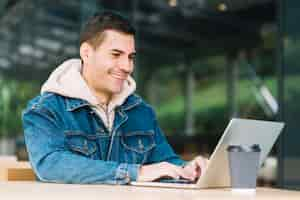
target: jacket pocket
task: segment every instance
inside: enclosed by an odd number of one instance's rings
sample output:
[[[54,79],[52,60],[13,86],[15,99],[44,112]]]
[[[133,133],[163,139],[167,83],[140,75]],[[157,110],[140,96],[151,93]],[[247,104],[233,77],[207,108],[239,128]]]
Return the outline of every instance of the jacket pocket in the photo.
[[[69,149],[70,150],[77,153],[81,154],[85,156],[94,158],[97,151],[97,144],[95,135],[88,135],[83,132],[79,131],[65,131],[66,140],[66,144]]]
[[[154,138],[154,132],[153,130],[150,130],[146,131],[137,131],[124,133],[121,138],[121,142],[125,149],[126,149],[138,154],[144,154],[146,153],[156,146]]]

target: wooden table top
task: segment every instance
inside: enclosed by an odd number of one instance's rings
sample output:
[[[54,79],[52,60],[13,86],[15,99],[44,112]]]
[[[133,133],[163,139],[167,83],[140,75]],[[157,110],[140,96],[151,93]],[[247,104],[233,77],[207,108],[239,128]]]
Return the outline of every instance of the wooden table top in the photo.
[[[295,191],[267,188],[257,188],[256,193],[254,194],[241,194],[233,193],[230,188],[216,189],[177,189],[165,188],[143,187],[131,186],[109,185],[90,185],[68,184],[57,184],[34,182],[30,182],[0,181],[0,200],[7,200],[27,199],[34,200],[64,200],[68,199],[77,200],[100,200],[154,200],[158,199],[175,200],[220,200],[218,199],[227,200],[227,199],[240,200],[300,200],[300,191]]]

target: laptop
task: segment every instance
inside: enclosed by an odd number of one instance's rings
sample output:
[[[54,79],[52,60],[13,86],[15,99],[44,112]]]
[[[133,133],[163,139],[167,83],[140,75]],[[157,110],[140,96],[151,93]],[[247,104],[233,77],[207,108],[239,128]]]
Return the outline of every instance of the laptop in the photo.
[[[230,145],[249,145],[258,144],[261,149],[259,164],[261,166],[271,149],[278,137],[284,126],[285,123],[279,122],[256,120],[233,118],[229,123],[218,143],[213,153],[211,154],[207,168],[204,174],[200,176],[196,183],[180,183],[150,182],[131,182],[130,185],[141,186],[161,187],[178,188],[189,188],[193,189],[200,188],[207,188],[230,187],[230,174],[228,162],[228,158],[226,148]]]

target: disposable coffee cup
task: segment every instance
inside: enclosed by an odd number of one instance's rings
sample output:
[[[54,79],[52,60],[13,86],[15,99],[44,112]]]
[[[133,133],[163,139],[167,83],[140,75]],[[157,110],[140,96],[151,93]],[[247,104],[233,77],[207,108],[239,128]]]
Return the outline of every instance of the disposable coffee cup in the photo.
[[[250,146],[242,145],[229,145],[227,149],[228,153],[229,166],[230,172],[231,187],[233,192],[255,193],[256,189],[256,182],[259,165],[260,154],[261,150],[259,145],[255,144]]]

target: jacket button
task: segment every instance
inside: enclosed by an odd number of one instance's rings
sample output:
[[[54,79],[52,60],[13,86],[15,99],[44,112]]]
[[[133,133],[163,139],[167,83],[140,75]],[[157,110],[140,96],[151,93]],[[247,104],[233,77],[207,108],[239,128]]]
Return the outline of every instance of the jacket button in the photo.
[[[144,149],[144,146],[141,139],[139,139],[138,142],[139,149],[142,150]]]
[[[126,174],[125,180],[126,182],[130,182],[130,179],[129,174]]]

